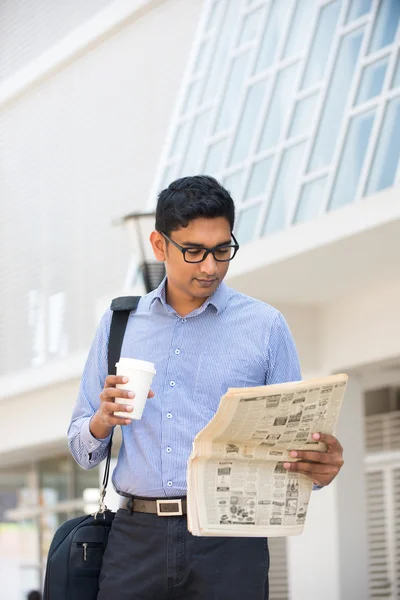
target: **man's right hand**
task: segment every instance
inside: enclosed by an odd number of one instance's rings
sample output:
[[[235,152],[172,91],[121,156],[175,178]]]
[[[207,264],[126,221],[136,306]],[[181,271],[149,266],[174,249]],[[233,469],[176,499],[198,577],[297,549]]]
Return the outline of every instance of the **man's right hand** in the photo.
[[[116,388],[116,384],[123,384],[128,382],[128,378],[115,375],[108,375],[105,381],[104,388],[100,395],[100,406],[90,422],[90,430],[93,436],[99,439],[103,439],[109,436],[112,430],[115,425],[127,425],[132,423],[131,419],[119,417],[114,415],[115,412],[125,412],[129,413],[133,410],[131,406],[118,404],[115,401],[116,398],[125,398],[132,400],[135,395],[132,391]],[[150,390],[149,397],[155,396]]]

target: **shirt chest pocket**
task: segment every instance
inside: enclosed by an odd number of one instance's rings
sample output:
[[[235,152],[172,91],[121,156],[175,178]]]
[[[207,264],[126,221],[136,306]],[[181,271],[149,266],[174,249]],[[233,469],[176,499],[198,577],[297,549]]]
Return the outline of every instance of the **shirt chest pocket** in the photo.
[[[204,353],[199,357],[195,381],[193,398],[194,402],[201,404],[216,412],[218,408],[221,396],[226,393],[228,387],[244,387],[257,384],[249,382],[250,366],[249,360],[245,358],[234,358],[230,355],[214,356]]]

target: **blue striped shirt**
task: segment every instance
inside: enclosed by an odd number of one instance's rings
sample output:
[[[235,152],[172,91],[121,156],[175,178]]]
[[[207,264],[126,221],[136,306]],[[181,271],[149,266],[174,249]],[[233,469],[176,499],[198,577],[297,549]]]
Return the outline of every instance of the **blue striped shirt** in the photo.
[[[253,386],[300,380],[301,376],[296,348],[286,322],[278,310],[265,303],[234,291],[223,282],[214,293],[203,305],[183,318],[166,303],[165,279],[157,289],[141,299],[137,311],[130,314],[120,356],[154,362],[157,373],[151,385],[156,397],[147,400],[142,419],[122,427],[122,442],[117,463],[111,479],[117,492],[149,497],[182,496],[186,494],[186,468],[194,437],[210,420],[217,410],[220,398],[230,387]],[[85,469],[92,468],[105,458],[109,439],[99,440],[90,434],[89,421],[100,406],[100,396],[107,373],[107,348],[112,313],[109,309],[103,316],[91,347],[82,378],[78,397],[68,432],[69,446],[76,461]]]

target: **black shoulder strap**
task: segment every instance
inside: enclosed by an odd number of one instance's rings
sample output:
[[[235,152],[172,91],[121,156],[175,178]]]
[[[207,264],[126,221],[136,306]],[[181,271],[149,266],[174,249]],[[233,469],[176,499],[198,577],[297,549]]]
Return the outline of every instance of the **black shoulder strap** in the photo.
[[[108,374],[116,374],[116,364],[119,359],[125,332],[129,316],[132,310],[136,310],[140,300],[139,296],[116,297],[112,302],[110,307],[113,312],[110,329],[108,349]],[[108,448],[106,463],[103,480],[102,489],[102,493],[105,493],[107,487],[109,476],[111,458],[112,442],[113,433],[111,436]]]
[[[136,310],[141,297],[132,297],[128,296],[114,299],[111,304],[111,309],[113,312],[110,330],[108,349],[108,374],[116,374],[116,368],[115,366],[119,359],[126,327],[131,310]]]

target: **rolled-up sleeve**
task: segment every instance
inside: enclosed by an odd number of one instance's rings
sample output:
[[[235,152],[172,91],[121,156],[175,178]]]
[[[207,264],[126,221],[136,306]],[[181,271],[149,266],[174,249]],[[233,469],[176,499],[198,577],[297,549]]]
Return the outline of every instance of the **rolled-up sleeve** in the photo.
[[[300,366],[296,347],[292,335],[286,322],[281,313],[278,312],[270,331],[267,349],[266,385],[295,381],[299,381],[302,379]]]
[[[85,469],[92,468],[99,464],[106,456],[110,437],[100,440],[94,437],[90,431],[90,422],[100,405],[100,396],[108,371],[108,361],[107,357],[110,325],[112,312],[108,310],[103,316],[90,349],[88,357],[83,372],[78,396],[68,431],[68,442],[71,453],[78,464]]]

